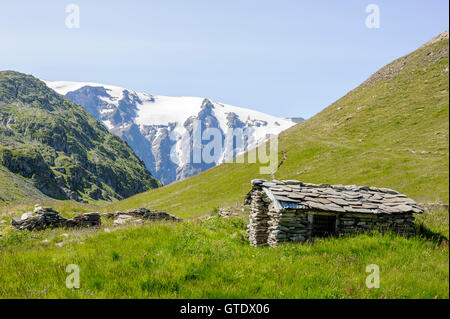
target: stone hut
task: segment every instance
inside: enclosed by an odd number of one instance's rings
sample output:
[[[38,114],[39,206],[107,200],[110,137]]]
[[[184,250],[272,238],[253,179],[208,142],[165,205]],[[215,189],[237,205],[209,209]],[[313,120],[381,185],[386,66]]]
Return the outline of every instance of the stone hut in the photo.
[[[252,182],[252,190],[248,193],[245,203],[250,206],[251,212],[247,232],[252,246],[277,245],[284,242],[302,242],[320,237],[372,230],[391,231],[408,236],[414,235],[414,213],[423,213],[424,209],[418,205],[415,201],[392,189],[352,185],[346,186],[340,185],[318,184],[304,183],[296,180],[270,181],[255,178]]]

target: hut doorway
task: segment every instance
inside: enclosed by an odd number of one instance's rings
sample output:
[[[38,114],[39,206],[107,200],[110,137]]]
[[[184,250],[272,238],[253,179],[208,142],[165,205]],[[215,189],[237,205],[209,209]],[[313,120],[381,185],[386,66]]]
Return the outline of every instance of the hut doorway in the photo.
[[[334,235],[336,231],[336,216],[334,215],[320,215],[314,214],[312,217],[312,236],[315,237],[326,237]]]

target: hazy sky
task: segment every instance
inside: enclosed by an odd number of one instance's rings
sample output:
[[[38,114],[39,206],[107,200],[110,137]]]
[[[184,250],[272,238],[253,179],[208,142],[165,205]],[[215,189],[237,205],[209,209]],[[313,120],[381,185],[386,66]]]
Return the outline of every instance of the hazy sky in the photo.
[[[370,1],[334,0],[323,1],[247,0],[84,1],[12,1],[0,0],[0,70],[11,69],[33,75],[41,79],[83,81],[117,85],[147,93],[177,96],[202,96],[233,105],[252,108],[278,116],[297,116],[310,117],[347,93],[388,62],[408,53],[448,28],[448,0],[417,1],[409,0]],[[80,28],[66,28],[66,6],[72,2],[80,7]],[[366,6],[372,3],[378,5],[380,12],[379,28],[366,28]]]

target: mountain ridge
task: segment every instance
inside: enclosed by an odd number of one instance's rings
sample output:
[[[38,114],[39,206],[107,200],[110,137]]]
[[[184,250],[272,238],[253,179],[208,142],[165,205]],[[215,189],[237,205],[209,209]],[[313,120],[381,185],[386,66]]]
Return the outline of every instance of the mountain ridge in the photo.
[[[256,111],[226,104],[200,97],[173,97],[149,94],[111,85],[87,82],[53,81],[44,81],[47,85],[76,103],[81,105],[112,132],[126,140],[135,152],[144,162],[153,175],[166,184],[194,175],[217,165],[236,155],[263,143],[268,138],[266,134],[275,135],[295,124],[294,120],[280,118]],[[223,145],[220,156],[215,159],[214,163],[208,162],[203,159],[200,163],[194,163],[192,159],[193,133],[190,127],[197,120],[201,127],[199,131],[204,132],[206,128],[216,129],[222,137],[222,143],[231,135],[233,130],[245,130],[247,135],[241,147],[235,145],[231,146]]]
[[[50,89],[41,81],[32,76],[12,71],[0,71],[0,164],[4,172],[8,171],[29,182],[43,194],[54,199],[67,199],[83,201],[94,200],[108,200],[121,199],[154,187],[159,187],[159,183],[146,169],[144,165],[134,154],[127,144],[111,133],[80,106]],[[8,191],[7,187],[3,188],[1,196],[11,200],[26,197],[18,188]],[[9,173],[1,174],[8,180]]]

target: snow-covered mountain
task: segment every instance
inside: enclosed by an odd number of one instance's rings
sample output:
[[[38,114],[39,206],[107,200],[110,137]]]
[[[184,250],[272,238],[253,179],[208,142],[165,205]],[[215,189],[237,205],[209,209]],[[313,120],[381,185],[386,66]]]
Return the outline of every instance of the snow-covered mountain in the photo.
[[[280,118],[244,108],[228,105],[198,97],[171,97],[147,94],[115,86],[92,83],[59,81],[54,82],[45,81],[48,87],[65,96],[74,102],[81,105],[112,132],[125,139],[135,152],[144,162],[151,173],[162,182],[166,184],[189,177],[230,159],[240,153],[253,148],[267,140],[268,134],[277,134],[295,124],[294,120]],[[214,132],[220,132],[222,147],[219,156],[214,156],[214,161],[202,159],[193,160],[193,153],[196,128],[203,135],[208,128],[212,128]],[[231,142],[238,131],[245,132],[243,142]],[[203,137],[201,148],[209,142]]]

